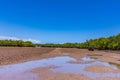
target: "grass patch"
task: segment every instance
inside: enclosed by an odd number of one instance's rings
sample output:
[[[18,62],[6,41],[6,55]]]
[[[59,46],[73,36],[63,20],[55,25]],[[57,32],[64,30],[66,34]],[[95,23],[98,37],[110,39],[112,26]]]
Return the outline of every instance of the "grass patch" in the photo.
[[[115,63],[111,62],[109,62],[110,65],[114,65],[118,68],[120,69],[120,64]]]

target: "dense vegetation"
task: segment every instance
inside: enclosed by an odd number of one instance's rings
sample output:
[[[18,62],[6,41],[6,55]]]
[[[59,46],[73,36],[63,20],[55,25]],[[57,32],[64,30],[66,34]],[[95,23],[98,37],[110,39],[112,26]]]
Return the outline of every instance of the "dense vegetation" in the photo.
[[[104,37],[96,39],[87,40],[86,42],[80,43],[71,43],[57,44],[33,44],[33,43],[29,41],[15,40],[0,40],[0,46],[8,46],[23,47],[32,47],[36,46],[45,47],[54,47],[69,48],[88,48],[103,49],[109,49],[116,50],[120,50],[120,34],[119,34],[115,36],[112,36],[105,38]]]
[[[82,43],[71,43],[57,44],[39,44],[39,46],[44,47],[56,47],[69,48],[89,48],[102,49],[109,49],[116,50],[120,50],[120,34],[119,34],[115,36],[112,36],[105,38],[104,37],[96,39],[92,39]]]
[[[16,40],[0,40],[0,46],[8,46],[21,47],[31,47],[35,46],[32,42],[28,41]]]

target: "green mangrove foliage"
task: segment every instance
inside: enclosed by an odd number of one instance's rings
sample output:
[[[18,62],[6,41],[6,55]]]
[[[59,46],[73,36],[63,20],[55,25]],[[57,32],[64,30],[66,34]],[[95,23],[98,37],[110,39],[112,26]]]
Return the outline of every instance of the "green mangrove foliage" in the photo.
[[[48,44],[33,44],[33,43],[29,41],[15,40],[0,40],[0,46],[8,46],[23,47],[36,47],[34,46],[43,47],[53,47],[68,48],[88,48],[103,49],[107,49],[116,50],[120,50],[120,34],[119,34],[115,36],[112,36],[105,38],[104,37],[96,39],[92,39],[85,41],[87,42],[79,43],[71,43],[57,44],[52,44],[54,43]]]
[[[7,46],[20,47],[31,47],[35,46],[32,42],[28,41],[16,40],[0,40],[0,46]]]
[[[38,44],[39,46],[44,47],[54,47],[69,48],[88,48],[103,49],[107,49],[116,50],[120,50],[120,34],[119,34],[115,36],[112,36],[105,38],[104,37],[96,39],[92,39],[85,41],[87,42],[79,43],[71,43],[57,44]]]
[[[84,43],[84,46],[86,44],[87,49],[88,47],[92,47],[98,49],[109,49],[116,50],[120,50],[120,34],[116,35],[118,36],[111,36],[107,38],[104,38],[92,39]]]

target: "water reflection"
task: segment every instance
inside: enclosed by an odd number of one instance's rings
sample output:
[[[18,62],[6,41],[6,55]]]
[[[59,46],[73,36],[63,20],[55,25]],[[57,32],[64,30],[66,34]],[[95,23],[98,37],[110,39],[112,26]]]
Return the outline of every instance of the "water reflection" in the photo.
[[[112,77],[116,77],[120,78],[120,73],[114,73],[110,72],[102,73],[103,72],[99,73],[91,72],[85,70],[86,67],[93,66],[97,66],[95,65],[100,66],[104,66],[110,68],[114,70],[118,70],[118,68],[116,66],[112,65],[109,64],[109,63],[97,61],[94,59],[87,57],[85,57],[80,60],[85,62],[85,63],[84,65],[83,63],[81,64],[80,64],[76,63],[78,64],[73,64],[67,63],[63,65],[61,66],[63,67],[54,68],[56,69],[50,69],[55,72],[69,73],[82,74],[87,76],[91,78],[99,78]],[[90,63],[88,63],[86,64],[86,62],[89,62],[90,62]],[[91,63],[90,61],[92,61]],[[77,60],[76,61],[77,63]]]
[[[85,61],[93,61],[95,60],[89,57],[85,57],[80,60]]]
[[[36,68],[49,66],[53,65],[51,66],[55,65],[53,66],[60,66],[56,68],[51,68],[50,70],[54,72],[70,73],[81,74],[85,75],[92,78],[105,77],[119,77],[120,79],[120,73],[114,73],[110,72],[104,73],[100,73],[90,72],[85,70],[86,67],[98,65],[103,66],[116,70],[118,70],[118,68],[116,66],[112,65],[109,64],[109,63],[97,61],[94,59],[88,58],[90,57],[85,57],[79,60],[79,61],[83,62],[87,62],[92,61],[92,62],[85,64],[87,63],[83,64],[84,63],[80,64],[72,64],[68,62],[71,61],[77,62],[77,60],[71,57],[67,56],[61,56],[63,57],[58,57],[45,59],[41,60],[31,61],[23,63],[11,65],[1,66],[0,69],[0,80],[7,80],[6,77],[11,77],[9,78],[13,77],[13,80],[14,80],[15,75],[16,76],[21,77],[21,80],[33,80],[34,77],[34,80],[39,80],[35,74],[31,73],[27,74],[22,74],[25,72]],[[28,78],[33,77],[30,79]],[[22,78],[25,77],[25,79]],[[24,76],[29,76],[27,77]]]

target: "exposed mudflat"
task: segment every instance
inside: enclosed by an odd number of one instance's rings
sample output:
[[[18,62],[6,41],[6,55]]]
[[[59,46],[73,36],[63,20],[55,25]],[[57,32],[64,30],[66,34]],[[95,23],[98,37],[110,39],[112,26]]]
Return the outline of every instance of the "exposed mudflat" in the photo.
[[[0,47],[0,80],[120,80],[120,71],[119,67],[120,61],[120,55],[119,53],[120,51],[99,51],[97,50],[93,51],[89,51],[85,49],[67,48],[29,48],[21,47],[23,48],[5,47]]]

